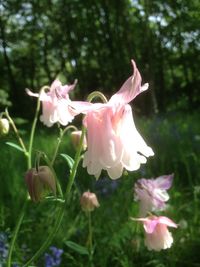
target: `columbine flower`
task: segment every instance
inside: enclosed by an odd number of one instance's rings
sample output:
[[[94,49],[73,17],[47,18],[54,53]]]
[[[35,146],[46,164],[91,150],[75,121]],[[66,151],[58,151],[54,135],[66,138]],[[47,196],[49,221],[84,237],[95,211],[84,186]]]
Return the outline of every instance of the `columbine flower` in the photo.
[[[88,191],[86,192],[84,192],[81,197],[80,202],[81,206],[83,210],[83,211],[90,212],[94,210],[94,209],[99,207],[100,206],[98,200],[96,196],[97,195]]]
[[[169,196],[166,190],[167,190],[171,187],[174,175],[172,174],[170,175],[164,175],[159,177],[155,179],[143,179],[145,178],[139,179],[135,184],[134,189],[135,195],[134,193],[135,200],[140,202],[140,216],[145,216],[148,212],[155,211],[160,211],[165,209],[166,207],[166,203],[164,202],[168,201],[169,197]]]
[[[167,227],[172,227],[177,228],[177,224],[176,224],[170,219],[166,217],[162,216],[158,217],[154,216],[149,216],[151,217],[144,218],[140,218],[136,219],[132,218],[132,220],[134,220],[142,222],[146,234],[145,235],[145,245],[147,246],[148,250],[152,250],[159,251],[162,249],[165,249],[170,248],[173,242],[173,238],[171,232],[169,232]]]
[[[51,84],[49,91],[47,92],[46,93],[43,89],[40,94],[36,93],[32,93],[29,89],[27,92],[30,96],[40,97],[38,98],[42,101],[42,105],[43,113],[40,118],[40,119],[46,126],[51,127],[54,123],[58,122],[62,125],[66,125],[73,120],[73,119],[76,114],[74,110],[71,106],[71,101],[69,98],[69,91],[73,90],[76,84],[76,80],[73,85],[66,85],[62,86],[61,82],[57,79]]]
[[[25,176],[25,180],[28,188],[29,194],[31,198],[34,202],[37,202],[41,200],[44,195],[47,191],[52,191],[54,194],[55,196],[56,192],[56,182],[53,174],[51,170],[48,166],[39,166],[38,169],[34,168],[28,170]]]
[[[113,179],[119,178],[122,174],[124,168],[130,171],[137,170],[140,166],[141,163],[146,163],[146,157],[153,156],[154,154],[153,150],[147,145],[137,130],[134,123],[131,107],[128,103],[136,97],[140,93],[148,89],[148,84],[141,86],[141,76],[133,60],[132,59],[133,69],[133,75],[126,81],[118,92],[112,96],[108,103],[104,104],[93,104],[93,108],[90,108],[85,117],[84,124],[87,129],[87,141],[88,149],[84,156],[83,167],[87,167],[88,174],[94,175],[98,178],[102,170],[107,170],[109,176]]]

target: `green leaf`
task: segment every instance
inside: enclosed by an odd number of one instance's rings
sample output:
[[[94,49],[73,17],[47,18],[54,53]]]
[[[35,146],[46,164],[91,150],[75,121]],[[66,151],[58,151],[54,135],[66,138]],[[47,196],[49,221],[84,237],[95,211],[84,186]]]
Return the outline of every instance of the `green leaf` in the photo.
[[[17,150],[22,151],[20,152],[24,152],[22,148],[18,145],[14,143],[10,142],[6,142],[6,144],[16,149]]]
[[[69,155],[65,154],[60,154],[67,162],[70,169],[71,170],[73,166],[74,162],[74,161]]]
[[[89,253],[87,248],[80,245],[72,241],[65,241],[64,243],[70,248],[77,252],[78,253],[82,255],[88,255]]]

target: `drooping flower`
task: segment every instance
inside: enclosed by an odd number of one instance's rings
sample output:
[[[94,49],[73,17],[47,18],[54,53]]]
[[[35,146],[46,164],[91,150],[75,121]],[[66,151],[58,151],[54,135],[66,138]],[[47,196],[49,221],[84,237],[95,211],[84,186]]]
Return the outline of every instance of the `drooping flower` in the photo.
[[[95,194],[91,192],[87,191],[83,193],[80,199],[80,203],[83,211],[90,212],[94,210],[94,209],[99,207],[100,206],[97,198],[96,194]]]
[[[62,125],[66,126],[69,122],[71,122],[76,114],[74,110],[71,106],[71,102],[72,102],[69,98],[69,92],[74,89],[75,85],[76,85],[76,81],[71,85],[64,85],[64,87],[58,79],[56,79],[51,85],[48,92],[45,92],[43,89],[40,94],[36,93],[32,93],[29,89],[27,92],[30,96],[40,97],[39,98],[42,102],[42,114],[40,117],[40,119],[46,126],[51,127],[54,123],[58,122]]]
[[[51,170],[48,166],[40,166],[36,169],[37,168],[32,168],[28,170],[25,176],[25,180],[27,185],[29,194],[32,200],[32,201],[37,202],[41,200],[43,196],[48,192],[46,191],[52,191],[54,194],[55,196],[56,192],[56,183],[55,178]]]
[[[168,201],[169,197],[167,190],[171,187],[174,175],[172,174],[170,175],[164,175],[159,177],[155,179],[143,179],[145,178],[140,179],[135,183],[134,190],[134,195],[135,201],[139,201],[140,205],[140,216],[146,216],[147,213],[153,211],[161,211],[165,209],[166,207],[166,201]]]
[[[157,217],[155,216],[149,216],[151,217],[143,218],[137,218],[139,219],[132,218],[130,219],[137,221],[142,222],[145,232],[145,245],[147,246],[148,250],[152,250],[159,251],[162,249],[166,249],[170,248],[173,242],[173,238],[171,232],[169,232],[168,227],[172,227],[177,228],[178,225],[176,224],[170,219],[164,216]]]
[[[84,156],[83,167],[87,167],[88,174],[94,175],[98,178],[102,170],[106,170],[112,179],[116,179],[121,176],[124,168],[130,171],[133,171],[139,169],[141,163],[146,163],[146,157],[153,156],[154,154],[153,150],[147,145],[137,130],[134,123],[131,107],[128,103],[134,99],[140,93],[148,89],[148,84],[141,85],[141,76],[133,60],[132,59],[133,69],[133,75],[127,79],[118,92],[112,96],[108,103],[102,104],[93,104],[93,108],[90,108],[86,114],[84,121],[84,124],[87,129],[87,142],[88,148]]]

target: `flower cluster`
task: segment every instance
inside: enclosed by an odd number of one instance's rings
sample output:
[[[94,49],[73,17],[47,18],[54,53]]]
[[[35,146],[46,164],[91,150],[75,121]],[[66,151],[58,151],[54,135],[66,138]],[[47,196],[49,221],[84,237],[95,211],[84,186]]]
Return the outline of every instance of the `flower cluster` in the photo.
[[[159,177],[155,179],[143,179],[145,178],[140,179],[135,183],[134,190],[134,195],[135,201],[139,201],[140,205],[139,208],[140,210],[138,214],[144,218],[131,218],[136,221],[142,222],[145,232],[145,244],[149,250],[161,251],[161,249],[165,249],[170,248],[173,242],[172,234],[169,231],[167,227],[172,227],[177,228],[177,224],[176,224],[170,219],[164,216],[157,216],[151,215],[145,218],[142,216],[146,216],[150,212],[155,211],[153,212],[162,211],[166,208],[166,203],[169,199],[169,194],[168,196],[167,190],[171,187],[174,175],[173,174],[169,175],[164,175]]]
[[[147,145],[142,137],[137,130],[134,121],[131,107],[129,104],[134,98],[142,92],[148,89],[148,84],[141,85],[141,76],[134,61],[132,59],[133,71],[132,76],[128,78],[116,94],[113,95],[107,103],[92,103],[81,101],[71,101],[69,97],[69,92],[74,89],[76,82],[71,85],[62,85],[59,80],[55,80],[50,87],[47,92],[43,89],[39,93],[33,93],[29,90],[26,92],[31,96],[39,97],[42,102],[43,113],[40,118],[43,123],[49,127],[57,122],[65,126],[72,121],[75,116],[81,113],[85,115],[83,123],[87,130],[87,149],[84,154],[83,163],[83,167],[86,167],[89,174],[94,175],[97,179],[100,175],[102,170],[106,170],[111,179],[116,179],[121,177],[124,169],[131,171],[139,169],[140,165],[146,163],[148,157],[154,155],[153,150]]]
[[[76,81],[70,85],[64,85],[57,79],[52,83],[50,87],[43,87],[39,93],[34,93],[29,90],[26,92],[31,96],[38,97],[42,104],[42,114],[40,119],[46,126],[51,127],[53,124],[58,123],[65,126],[73,120],[78,114],[84,114],[83,125],[86,130],[86,141],[80,131],[73,132],[71,136],[74,146],[77,147],[80,141],[80,135],[84,145],[83,162],[83,167],[87,169],[88,174],[93,175],[98,179],[104,169],[109,177],[114,180],[121,177],[124,170],[133,171],[138,170],[142,164],[147,163],[147,158],[154,155],[153,150],[146,143],[138,131],[135,125],[131,106],[130,102],[136,98],[139,94],[148,89],[148,83],[142,85],[142,81],[141,76],[133,59],[132,62],[133,74],[126,80],[118,91],[106,103],[92,103],[85,101],[72,101],[69,96],[70,91],[74,89],[76,85]],[[146,235],[145,243],[148,249],[157,251],[171,247],[173,240],[172,236],[167,227],[178,227],[175,223],[167,217],[151,215],[145,218],[149,212],[163,211],[169,198],[167,191],[172,186],[173,175],[166,175],[153,179],[139,179],[135,185],[135,200],[140,202],[140,218],[132,219],[143,223],[144,228]],[[51,172],[47,167],[42,166],[37,169],[33,168],[26,173],[26,180],[31,198],[35,201],[39,201],[46,187],[55,194],[56,187],[54,178]],[[80,202],[82,209],[90,214],[95,208],[99,207],[99,203],[95,194],[88,191],[81,196]],[[54,247],[51,247],[52,255],[45,254],[46,266],[58,266],[57,262],[60,262],[60,257],[63,250],[58,250]]]

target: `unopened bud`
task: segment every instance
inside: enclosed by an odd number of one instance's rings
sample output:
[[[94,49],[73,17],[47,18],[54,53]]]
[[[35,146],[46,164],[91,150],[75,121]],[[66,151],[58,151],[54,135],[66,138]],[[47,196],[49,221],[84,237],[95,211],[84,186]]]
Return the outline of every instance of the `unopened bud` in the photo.
[[[83,211],[90,212],[94,210],[94,209],[99,207],[100,206],[97,198],[95,194],[88,191],[86,193],[85,191],[81,197],[80,202],[80,203],[83,210]]]
[[[75,148],[77,148],[79,144],[82,132],[83,131],[77,131],[79,130],[71,132],[71,139],[73,144]],[[83,144],[83,149],[84,151],[87,147],[87,141],[85,136],[84,135]]]
[[[28,170],[25,176],[25,180],[28,188],[29,194],[31,198],[34,202],[37,202],[41,200],[46,194],[46,193],[50,191],[54,193],[55,196],[56,192],[56,182],[53,174],[51,170],[48,166],[41,166],[37,168],[39,169],[33,168],[29,170]]]
[[[9,130],[9,121],[5,118],[1,118],[0,121],[0,135],[4,135],[8,134]]]

